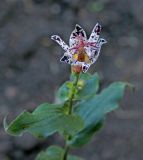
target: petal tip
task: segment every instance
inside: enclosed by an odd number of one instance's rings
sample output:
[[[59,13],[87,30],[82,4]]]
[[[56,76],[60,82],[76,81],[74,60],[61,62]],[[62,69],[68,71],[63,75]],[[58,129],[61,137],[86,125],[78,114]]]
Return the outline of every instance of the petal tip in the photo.
[[[101,45],[102,44],[108,43],[106,42],[108,41],[103,38],[101,38],[100,41]]]
[[[95,26],[100,25],[98,21]]]
[[[52,35],[51,38],[53,41],[57,35]]]
[[[76,24],[75,27],[82,27],[78,24]]]
[[[101,25],[98,21],[95,26],[97,27],[97,26],[101,27]]]
[[[82,28],[78,23],[77,25],[76,23],[75,28],[77,31],[82,30]]]

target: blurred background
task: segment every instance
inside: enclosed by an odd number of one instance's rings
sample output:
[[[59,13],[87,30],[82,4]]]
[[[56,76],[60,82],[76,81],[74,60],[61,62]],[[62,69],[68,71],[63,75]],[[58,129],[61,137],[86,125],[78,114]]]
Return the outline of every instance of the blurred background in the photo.
[[[70,34],[77,22],[86,30],[88,37],[94,25],[98,22],[102,25],[102,31],[101,36],[109,42],[102,47],[101,55],[96,64],[92,65],[89,72],[99,72],[101,79],[101,83],[103,87],[116,80],[131,82],[136,88],[135,92],[127,91],[123,101],[122,100],[120,109],[108,115],[106,123],[103,129],[93,139],[87,146],[72,152],[88,160],[143,160],[143,107],[143,46],[142,42],[143,32],[143,19],[142,15],[143,7],[143,0],[95,0],[87,0],[89,1],[78,0],[1,0],[0,7],[0,160],[34,160],[36,154],[42,149],[44,149],[51,144],[63,144],[61,139],[57,135],[49,137],[46,141],[39,140],[28,134],[21,137],[11,137],[5,133],[2,124],[3,117],[9,114],[9,119],[13,119],[17,115],[25,109],[31,111],[42,102],[54,102],[55,93],[59,86],[65,81],[69,79],[70,70],[70,66],[58,61],[64,52],[56,43],[50,40],[51,34],[58,34],[68,43]]]

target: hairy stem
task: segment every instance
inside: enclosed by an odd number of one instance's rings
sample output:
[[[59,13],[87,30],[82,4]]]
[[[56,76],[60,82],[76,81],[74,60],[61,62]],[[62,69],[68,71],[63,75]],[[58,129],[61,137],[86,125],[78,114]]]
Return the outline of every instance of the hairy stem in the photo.
[[[71,91],[71,95],[69,99],[69,110],[68,114],[71,115],[72,113],[72,111],[73,107],[72,109],[73,104],[73,100],[75,96],[75,93],[79,78],[79,75],[81,74],[77,73],[76,76],[75,83],[74,81],[73,86]],[[65,150],[63,160],[67,160],[68,153],[70,149],[70,148],[67,144],[67,143],[65,145]],[[70,135],[67,135],[66,141],[66,143],[70,138]]]
[[[76,78],[72,88],[72,89],[71,93],[72,91],[69,101],[69,114],[68,112],[69,115],[72,114],[72,109],[73,101],[75,94],[76,88],[78,83],[79,77],[80,74],[76,74]]]
[[[67,146],[66,144],[65,149],[63,160],[67,160],[69,149],[70,149],[68,145]]]

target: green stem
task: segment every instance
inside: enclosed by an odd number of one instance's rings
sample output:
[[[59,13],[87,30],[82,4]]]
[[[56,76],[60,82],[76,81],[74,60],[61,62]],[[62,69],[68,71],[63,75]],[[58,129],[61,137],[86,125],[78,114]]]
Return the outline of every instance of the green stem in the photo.
[[[75,93],[79,78],[80,74],[76,74],[76,78],[74,83],[73,84],[73,85],[70,98],[69,99],[69,110],[68,114],[71,115],[72,113],[72,111],[73,107],[72,109],[73,104],[73,100],[75,96]],[[70,149],[71,148],[67,145],[67,141],[70,139],[70,135],[67,135],[66,141],[64,154],[63,159],[63,160],[67,160],[68,153]]]
[[[65,147],[65,150],[63,160],[67,160],[68,154],[70,148],[67,144]]]
[[[75,91],[78,83],[79,77],[80,74],[76,74],[76,79],[74,83],[73,84],[72,91],[71,95],[69,99],[69,113],[67,114],[71,115],[72,114],[72,110],[73,100],[75,95]]]

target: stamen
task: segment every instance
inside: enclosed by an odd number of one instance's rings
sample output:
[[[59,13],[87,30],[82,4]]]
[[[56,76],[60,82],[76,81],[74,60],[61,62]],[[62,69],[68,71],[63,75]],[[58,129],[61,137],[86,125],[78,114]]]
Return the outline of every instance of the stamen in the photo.
[[[96,47],[96,43],[94,42],[88,42],[87,41],[86,46],[90,45],[91,46]]]

